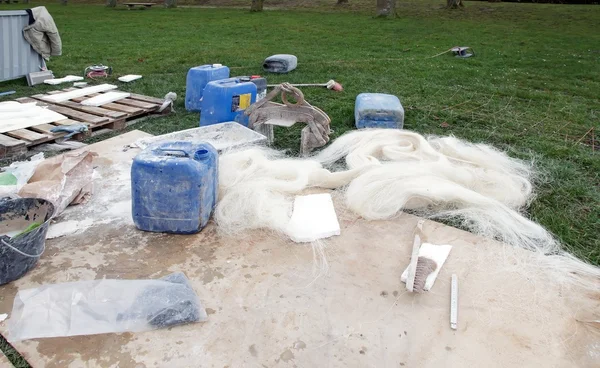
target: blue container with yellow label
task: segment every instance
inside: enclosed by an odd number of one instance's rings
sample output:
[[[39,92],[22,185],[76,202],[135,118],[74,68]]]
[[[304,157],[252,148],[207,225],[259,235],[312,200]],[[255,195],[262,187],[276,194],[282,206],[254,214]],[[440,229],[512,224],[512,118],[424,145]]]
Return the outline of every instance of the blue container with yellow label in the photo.
[[[256,102],[257,88],[255,84],[250,81],[244,81],[239,78],[235,77],[209,82],[206,86],[203,93],[202,106],[200,118],[200,126],[204,126],[233,121],[237,122],[248,127],[248,116],[244,116],[244,111],[252,104]]]

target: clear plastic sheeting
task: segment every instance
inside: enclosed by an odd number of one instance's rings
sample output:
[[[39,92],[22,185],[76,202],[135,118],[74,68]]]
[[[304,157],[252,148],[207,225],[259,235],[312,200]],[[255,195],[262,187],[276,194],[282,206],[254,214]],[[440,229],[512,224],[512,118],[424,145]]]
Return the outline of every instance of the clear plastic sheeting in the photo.
[[[14,341],[37,338],[99,334],[104,333],[137,332],[173,326],[186,323],[203,321],[207,319],[206,311],[183,273],[174,273],[159,280],[100,280],[72,282],[50,285],[19,291],[15,298],[11,317],[9,321],[9,340]]]
[[[44,159],[44,153],[40,152],[29,159],[29,161],[25,161],[13,162],[10,166],[3,168],[3,172],[10,173],[16,177],[17,181],[16,185],[0,185],[0,198],[5,197],[10,197],[15,198],[19,197],[17,193],[29,180],[33,175],[37,167]]]

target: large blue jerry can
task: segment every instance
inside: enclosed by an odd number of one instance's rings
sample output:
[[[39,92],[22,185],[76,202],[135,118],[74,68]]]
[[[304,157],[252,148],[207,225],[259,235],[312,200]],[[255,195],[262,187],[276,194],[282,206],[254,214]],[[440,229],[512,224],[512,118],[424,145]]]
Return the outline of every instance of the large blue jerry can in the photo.
[[[218,154],[215,148],[207,143],[179,142],[161,142],[148,147],[134,158],[131,170],[132,200],[132,213],[135,226],[144,231],[188,234],[199,232],[208,222],[217,200],[218,180]]]

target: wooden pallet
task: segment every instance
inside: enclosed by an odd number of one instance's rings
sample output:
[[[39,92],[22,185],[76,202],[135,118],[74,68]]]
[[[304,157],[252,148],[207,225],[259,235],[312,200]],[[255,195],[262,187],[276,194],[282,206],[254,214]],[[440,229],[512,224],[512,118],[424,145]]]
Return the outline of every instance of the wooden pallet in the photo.
[[[48,124],[44,124],[0,134],[0,158],[13,156],[24,153],[31,147],[44,143],[52,142],[63,137],[68,133],[54,133],[50,130],[57,126],[64,126],[76,124],[84,124],[88,126],[88,132],[75,135],[73,139],[82,140],[96,133],[125,129],[128,121],[157,112],[164,101],[163,99],[131,93],[129,98],[122,99],[112,103],[108,103],[98,107],[82,105],[80,102],[88,98],[99,95],[98,93],[57,103],[46,100],[49,95],[75,90],[77,88],[66,88],[66,89],[15,99],[21,103],[35,102],[38,106],[45,106],[49,109],[64,115],[67,119]],[[171,109],[167,109],[161,113],[169,113]]]

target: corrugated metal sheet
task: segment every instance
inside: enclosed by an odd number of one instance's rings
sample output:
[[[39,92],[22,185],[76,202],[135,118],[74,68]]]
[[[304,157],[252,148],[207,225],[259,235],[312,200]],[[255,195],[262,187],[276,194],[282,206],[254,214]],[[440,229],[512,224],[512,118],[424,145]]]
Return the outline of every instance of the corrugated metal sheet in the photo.
[[[28,23],[28,13],[24,11],[0,11],[0,81],[10,80],[22,77],[31,72],[39,71],[41,66],[46,66],[41,56],[32,49],[30,45],[23,37],[23,29]]]

